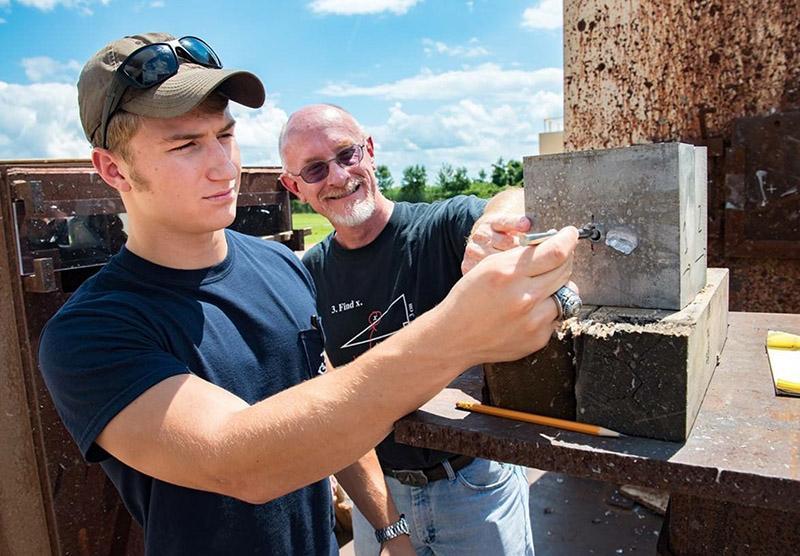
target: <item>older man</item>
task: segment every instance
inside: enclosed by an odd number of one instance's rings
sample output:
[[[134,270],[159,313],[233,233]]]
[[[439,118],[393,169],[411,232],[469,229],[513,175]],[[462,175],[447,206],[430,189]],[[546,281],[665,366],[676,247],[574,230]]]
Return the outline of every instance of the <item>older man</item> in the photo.
[[[473,236],[464,271],[489,252],[513,246],[512,231],[527,231],[530,224],[522,215],[522,190],[514,190],[501,194],[488,205],[478,198],[461,196],[438,203],[392,203],[377,188],[373,141],[349,113],[333,105],[311,105],[291,115],[282,133],[280,147],[284,170],[281,179],[285,187],[331,221],[335,231],[306,254],[303,261],[313,276],[318,291],[317,304],[326,332],[326,352],[334,366],[345,365],[439,304],[459,279],[468,236]],[[522,467],[398,444],[390,434],[376,449],[393,500],[409,525],[412,541],[418,553],[443,555],[534,554],[528,504],[528,485]],[[356,511],[353,519],[357,555],[378,554],[379,546],[368,521]],[[465,323],[454,320],[448,324],[450,334],[458,338]],[[387,383],[383,395],[390,398],[402,394]],[[412,369],[421,362],[409,354],[405,363]]]

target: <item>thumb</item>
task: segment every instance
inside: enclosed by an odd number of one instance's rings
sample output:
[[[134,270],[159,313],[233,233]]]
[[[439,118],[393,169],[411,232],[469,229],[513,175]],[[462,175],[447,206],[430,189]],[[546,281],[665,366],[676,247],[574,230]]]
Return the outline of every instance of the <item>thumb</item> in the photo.
[[[526,216],[512,215],[499,215],[491,220],[491,227],[493,231],[500,232],[527,232],[531,226],[530,220]]]

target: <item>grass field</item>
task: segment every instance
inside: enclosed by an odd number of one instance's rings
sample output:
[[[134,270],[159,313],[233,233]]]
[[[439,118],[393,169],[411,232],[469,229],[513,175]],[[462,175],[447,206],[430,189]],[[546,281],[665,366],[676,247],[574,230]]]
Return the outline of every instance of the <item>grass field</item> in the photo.
[[[321,240],[333,230],[333,228],[326,218],[316,213],[292,213],[293,228],[298,229],[308,227],[312,228],[312,234],[305,237],[305,247],[308,248]]]

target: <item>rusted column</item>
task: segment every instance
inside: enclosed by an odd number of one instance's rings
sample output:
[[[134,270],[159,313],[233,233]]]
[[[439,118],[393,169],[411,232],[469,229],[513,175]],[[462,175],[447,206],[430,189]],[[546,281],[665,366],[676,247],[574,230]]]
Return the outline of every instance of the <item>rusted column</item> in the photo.
[[[565,3],[565,147],[567,151],[620,147],[660,141],[678,141],[709,146],[709,265],[731,268],[731,310],[800,312],[800,255],[786,250],[780,242],[800,240],[798,183],[792,191],[791,176],[773,195],[770,206],[760,206],[757,198],[738,205],[725,174],[743,177],[751,191],[757,187],[755,169],[744,175],[736,169],[736,127],[742,118],[797,112],[800,105],[800,0],[724,2],[720,0],[578,0]],[[797,159],[800,130],[780,128],[781,122],[765,122],[764,135],[783,133],[777,142],[787,177],[793,174],[792,158]],[[786,232],[770,232],[767,226],[781,220],[787,221]],[[749,251],[735,248],[742,241],[759,241],[759,247]]]
[[[8,265],[10,248],[13,248],[7,216],[7,191],[0,190],[0,438],[2,445],[0,452],[0,554],[51,554],[50,538],[33,440],[32,426],[21,358],[14,300],[12,273],[14,269]]]

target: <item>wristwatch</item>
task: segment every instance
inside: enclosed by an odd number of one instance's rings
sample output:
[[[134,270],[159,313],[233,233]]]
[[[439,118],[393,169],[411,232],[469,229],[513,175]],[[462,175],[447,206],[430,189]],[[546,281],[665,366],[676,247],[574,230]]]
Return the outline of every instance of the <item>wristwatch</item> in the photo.
[[[383,528],[377,529],[375,531],[375,536],[379,544],[382,544],[401,535],[410,535],[408,524],[403,513],[402,513],[397,521]]]

